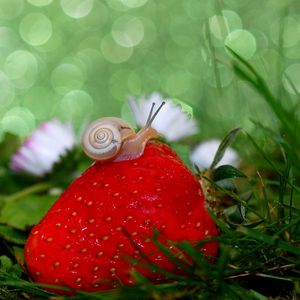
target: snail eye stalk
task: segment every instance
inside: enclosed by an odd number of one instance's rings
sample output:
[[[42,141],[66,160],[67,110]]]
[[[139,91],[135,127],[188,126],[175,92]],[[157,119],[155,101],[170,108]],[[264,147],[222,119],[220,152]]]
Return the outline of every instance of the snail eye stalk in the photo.
[[[165,104],[165,101],[163,101],[156,111],[155,111],[153,115],[153,113],[155,105],[155,103],[153,102],[151,107],[149,115],[145,125],[147,127],[151,126],[152,123],[156,117],[159,112]]]

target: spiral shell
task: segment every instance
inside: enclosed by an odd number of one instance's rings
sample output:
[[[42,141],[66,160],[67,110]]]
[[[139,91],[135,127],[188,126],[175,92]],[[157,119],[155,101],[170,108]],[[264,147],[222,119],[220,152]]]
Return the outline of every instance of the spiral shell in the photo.
[[[135,131],[131,128],[129,124],[121,119],[112,117],[106,118],[99,119],[90,124],[88,128],[85,131],[82,137],[82,141],[83,149],[87,156],[93,159],[98,160],[108,160],[114,158],[119,152],[122,145],[125,140],[135,135]]]

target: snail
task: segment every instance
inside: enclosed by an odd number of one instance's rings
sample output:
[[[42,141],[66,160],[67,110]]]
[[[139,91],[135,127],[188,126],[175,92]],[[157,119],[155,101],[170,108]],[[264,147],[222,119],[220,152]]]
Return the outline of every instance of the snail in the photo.
[[[144,152],[145,147],[148,141],[151,139],[159,136],[159,134],[151,125],[158,113],[165,103],[166,102],[162,102],[158,109],[154,112],[155,103],[153,103],[147,120],[145,126],[141,128],[138,132],[135,132],[127,122],[119,118],[113,117],[107,117],[99,119],[90,124],[83,134],[82,141],[83,150],[87,156],[95,160],[101,161],[105,161],[109,160],[114,162],[126,160],[132,160],[141,156]]]

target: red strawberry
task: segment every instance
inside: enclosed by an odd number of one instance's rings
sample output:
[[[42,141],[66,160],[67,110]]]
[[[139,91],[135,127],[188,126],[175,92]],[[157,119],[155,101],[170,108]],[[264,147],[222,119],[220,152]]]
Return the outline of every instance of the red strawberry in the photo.
[[[167,270],[175,272],[177,267],[170,262],[156,247],[152,241],[153,227],[158,230],[161,241],[197,241],[217,235],[217,230],[205,208],[205,200],[199,182],[169,147],[157,142],[148,142],[144,153],[139,159],[117,162],[95,162],[90,168],[71,184],[49,211],[47,215],[32,230],[25,247],[25,259],[29,273],[35,282],[65,286],[86,291],[93,291],[112,288],[120,282],[131,285],[133,279],[130,273],[134,268],[150,279],[155,282],[161,282],[162,276],[149,270],[134,266],[128,257],[139,259],[141,255],[137,247],[156,264]],[[202,250],[205,254],[215,256],[217,252],[217,243],[207,243]]]

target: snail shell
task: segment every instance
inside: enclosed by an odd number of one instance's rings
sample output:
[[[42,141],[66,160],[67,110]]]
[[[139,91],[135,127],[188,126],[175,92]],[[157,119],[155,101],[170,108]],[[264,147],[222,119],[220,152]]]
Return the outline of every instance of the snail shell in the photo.
[[[90,124],[83,134],[82,139],[82,143],[84,152],[91,158],[97,160],[107,160],[112,159],[117,156],[121,148],[124,141],[135,135],[135,131],[131,128],[129,124],[123,120],[119,118],[111,117],[105,117],[97,120]]]

